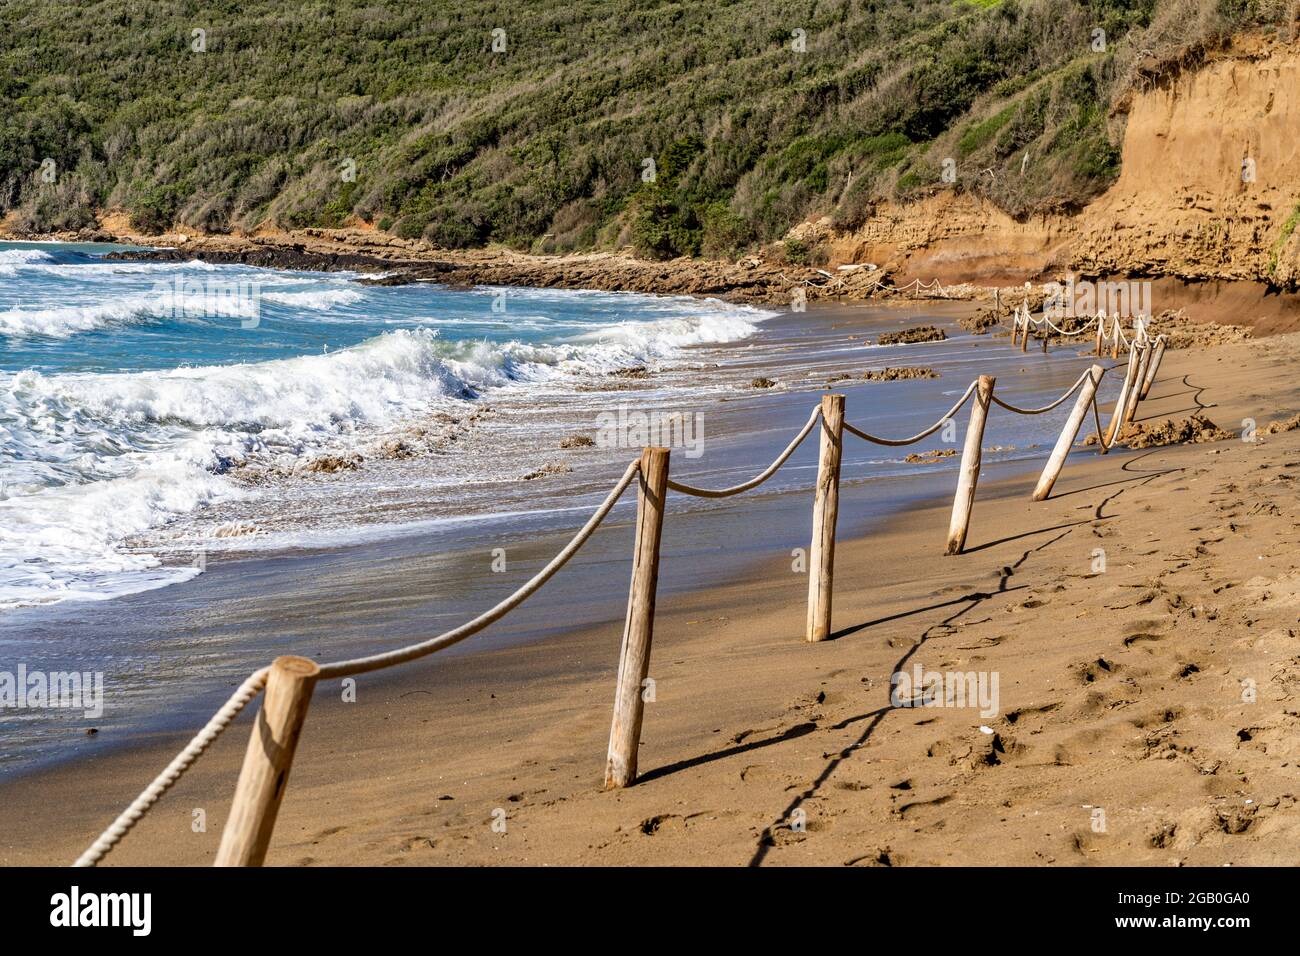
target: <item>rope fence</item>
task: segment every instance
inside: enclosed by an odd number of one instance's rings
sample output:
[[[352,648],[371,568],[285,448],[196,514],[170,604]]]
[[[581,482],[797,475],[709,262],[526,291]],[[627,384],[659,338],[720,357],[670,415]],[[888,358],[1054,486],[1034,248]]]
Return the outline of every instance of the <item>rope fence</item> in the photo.
[[[849,432],[866,441],[883,446],[900,447],[913,444],[927,437],[937,431],[962,408],[976,390],[978,382],[972,382],[960,399],[942,416],[932,425],[920,432],[906,438],[898,439],[890,439],[872,435],[846,423],[845,427]]]
[[[704,489],[671,480],[667,482],[669,488],[680,493],[703,498],[726,498],[756,488],[770,478],[788,459],[812,430],[820,415],[820,407],[815,407],[807,422],[787,447],[773,462],[769,467],[749,481],[723,489]]]
[[[477,633],[503,617],[538,590],[575,555],[599,526],[637,475],[641,462],[633,461],[600,505],[584,525],[555,557],[532,578],[508,597],[487,611],[468,622],[433,639],[381,654],[327,664],[320,667],[320,677],[326,679],[363,674],[408,662],[447,648]]]
[[[1095,354],[1100,358],[1106,345],[1110,343],[1111,359],[1118,359],[1121,348],[1128,349],[1134,345],[1144,345],[1152,340],[1148,330],[1149,318],[1141,314],[1134,318],[1132,340],[1124,333],[1122,319],[1118,312],[1112,313],[1110,332],[1107,331],[1107,318],[1104,308],[1079,328],[1068,330],[1056,325],[1047,311],[1039,319],[1032,316],[1026,299],[1015,309],[1012,319],[1012,345],[1020,344],[1022,351],[1027,351],[1031,328],[1041,330],[1042,351],[1048,351],[1049,329],[1059,335],[1067,337],[1083,336],[1095,327]]]
[[[1071,388],[1050,404],[1033,409],[1025,409],[1006,402],[996,396],[992,396],[992,402],[1007,410],[1022,415],[1033,416],[1045,413],[1058,407],[1082,387],[1091,374],[1091,370],[1087,370],[1079,378]]]
[[[251,700],[257,696],[266,685],[269,668],[263,668],[248,677],[231,697],[214,715],[209,722],[74,863],[75,867],[93,867],[113,848],[226,728]]]
[[[1090,408],[1097,426],[1100,454],[1109,452],[1155,380],[1165,346],[1164,335],[1151,340],[1140,322],[1128,349],[1124,382],[1104,433],[1096,394],[1107,368],[1095,363],[1059,398],[1041,408],[1023,409],[994,395],[995,378],[981,374],[950,409],[929,428],[903,439],[881,438],[845,421],[845,395],[826,394],[797,434],[769,466],[747,482],[721,489],[700,488],[670,479],[668,449],[645,448],[639,460],[632,461],[588,520],[545,566],[509,596],[470,621],[430,639],[382,653],[319,665],[304,657],[284,656],[251,674],[171,762],[74,862],[77,867],[96,866],[201,756],[257,695],[266,694],[252,731],[215,862],[218,866],[258,866],[265,858],[312,693],[319,680],[353,676],[403,664],[439,652],[474,635],[510,613],[544,585],[584,546],[634,481],[638,484],[636,528],[628,606],[623,634],[605,776],[606,788],[626,787],[635,782],[643,705],[642,686],[648,672],[658,574],[660,541],[668,491],[703,498],[726,498],[754,489],[772,477],[821,422],[819,461],[813,512],[806,639],[815,643],[829,638],[843,432],[871,443],[894,448],[917,443],[943,427],[973,397],[948,534],[947,554],[963,552],[980,472],[985,423],[992,404],[1018,415],[1045,415],[1079,393],[1032,495],[1034,501],[1047,499]],[[1031,320],[1026,305],[1017,315],[1013,338],[1028,337]],[[1099,356],[1106,318],[1101,314],[1076,335],[1096,325]],[[1122,335],[1117,318],[1109,338],[1116,343]]]

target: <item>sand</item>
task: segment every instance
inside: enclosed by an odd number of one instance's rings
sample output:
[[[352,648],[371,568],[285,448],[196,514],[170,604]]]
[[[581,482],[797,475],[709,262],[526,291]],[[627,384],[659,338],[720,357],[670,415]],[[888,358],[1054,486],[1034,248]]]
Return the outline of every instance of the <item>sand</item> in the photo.
[[[838,547],[833,640],[816,646],[802,642],[807,581],[781,550],[730,585],[660,601],[650,673],[657,698],[647,706],[637,785],[622,791],[601,791],[625,592],[607,594],[611,620],[534,644],[420,662],[391,679],[361,678],[356,703],[343,703],[338,683],[320,687],[314,701],[267,863],[280,865],[441,864],[1207,865],[1292,863],[1300,826],[1295,780],[1300,751],[1300,555],[1295,546],[1300,429],[1241,440],[1099,454],[1076,447],[1050,501],[1030,503],[1035,474],[980,486],[966,555],[942,557],[949,501],[913,509]],[[183,738],[168,734],[152,744],[69,765],[0,787],[0,865],[70,862],[169,759]],[[1293,371],[1300,356],[1300,334],[1170,354],[1138,419],[1184,418],[1198,410],[1224,428],[1289,419],[1300,407]],[[245,714],[108,859],[111,864],[207,864],[214,856],[251,720]],[[976,708],[891,706],[890,674],[919,665],[929,670],[998,674],[1001,706],[987,717]],[[841,527],[852,526],[852,491],[843,495]]]

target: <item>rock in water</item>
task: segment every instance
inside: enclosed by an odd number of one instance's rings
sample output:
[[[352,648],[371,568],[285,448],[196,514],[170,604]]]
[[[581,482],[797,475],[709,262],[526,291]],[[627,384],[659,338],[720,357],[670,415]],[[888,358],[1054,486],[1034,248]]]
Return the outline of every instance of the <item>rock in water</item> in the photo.
[[[884,345],[905,344],[945,340],[947,336],[943,330],[931,325],[910,328],[895,332],[884,333],[878,337],[878,345]]]

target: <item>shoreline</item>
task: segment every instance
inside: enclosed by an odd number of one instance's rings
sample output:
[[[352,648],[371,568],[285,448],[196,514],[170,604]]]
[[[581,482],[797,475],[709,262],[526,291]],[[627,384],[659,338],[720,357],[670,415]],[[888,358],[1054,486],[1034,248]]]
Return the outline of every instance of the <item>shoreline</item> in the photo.
[[[575,642],[586,644],[598,633],[616,638],[623,625],[622,607],[613,594],[601,619],[580,625],[524,626],[535,636],[496,647],[480,647],[492,637],[486,633],[437,655],[400,668],[379,671],[364,678],[371,688],[399,699],[424,692],[418,669],[441,665],[452,670],[468,669],[494,699],[490,677],[484,676],[511,653],[549,642],[565,646]],[[99,752],[54,756],[0,779],[0,798],[10,789],[56,776],[77,775],[99,765],[118,766],[151,759],[160,766],[191,737],[201,719],[152,729],[112,743],[95,742]],[[930,518],[946,514],[948,493],[928,494],[915,492],[898,500],[895,507],[881,517],[840,513],[840,547],[860,544],[866,530],[884,533],[913,514]],[[999,479],[985,481],[981,488],[985,497],[998,498],[1035,480],[1038,472],[1032,468]],[[774,578],[773,566],[782,563],[769,557],[751,557],[740,563],[737,580]],[[660,599],[705,600],[708,587],[701,585],[673,591],[660,582]],[[554,552],[570,535],[550,533],[532,538],[528,546],[542,552]],[[625,514],[617,521],[612,514],[604,527],[628,537],[635,516]],[[517,625],[537,613],[540,596],[525,603],[513,616]],[[807,510],[811,513],[811,489],[774,493],[779,498],[808,497]],[[241,714],[238,725],[224,736],[238,736],[247,729],[247,714]],[[932,520],[935,549],[941,546],[942,526]],[[522,691],[530,679],[518,672],[515,676],[515,691]],[[285,560],[293,552],[271,552],[265,561]],[[674,516],[688,525],[699,520],[699,513]],[[461,664],[461,658],[486,659],[474,667]],[[910,481],[906,475],[881,479],[893,483]],[[849,497],[854,484],[845,481],[842,496]],[[238,565],[258,559],[247,557],[229,572],[238,577]],[[858,525],[858,533],[846,534],[845,528],[852,523]],[[1004,469],[1027,464],[1023,461],[1003,464]],[[635,501],[634,488],[625,497],[625,501]],[[723,586],[736,587],[736,581],[729,581]],[[12,865],[1,856],[0,865]],[[310,563],[310,555],[300,559]]]
[[[1047,581],[1013,582],[1028,559],[1089,523],[1064,520],[1082,504],[1103,513],[1091,531],[1108,530],[1107,501],[1124,492],[1087,485],[1133,463],[1168,460],[1184,470],[1218,449],[1231,458],[1294,447],[1294,437],[1283,434],[1262,447],[1184,446],[1099,457],[1076,448],[1053,499],[1032,509],[1016,496],[1030,485],[1025,476],[983,485],[977,501],[971,553],[956,559],[939,559],[945,506],[932,503],[891,519],[867,537],[849,534],[853,493],[841,504],[842,552],[837,562],[836,627],[852,621],[840,640],[808,647],[799,640],[806,577],[791,575],[784,553],[767,558],[768,572],[662,602],[652,658],[661,700],[648,710],[640,784],[623,792],[601,794],[596,788],[617,655],[617,625],[586,626],[545,641],[422,662],[388,683],[363,681],[358,704],[343,706],[332,689],[319,688],[269,862],[650,862],[733,861],[737,832],[759,826],[751,783],[769,807],[786,806],[810,745],[820,752],[862,720],[835,713],[888,686],[888,672],[873,664],[858,682],[864,663],[851,645],[878,659],[881,639],[895,657],[906,646],[909,621],[926,621],[950,607],[982,607],[1028,590],[1051,595]],[[51,772],[40,789],[4,784],[7,848],[4,862],[59,863],[65,849],[74,857],[170,756],[170,741]],[[214,846],[249,723],[246,714],[108,861],[203,863]],[[1218,374],[1215,399],[1233,399],[1230,415],[1243,408],[1241,395],[1218,395],[1236,378],[1221,366],[1239,345],[1208,353],[1171,353],[1145,417],[1178,411],[1189,398],[1170,376],[1195,364]],[[813,825],[798,839],[778,824],[760,827],[758,851],[795,862],[832,862],[805,854],[824,836],[821,852],[843,843],[827,820],[810,813]],[[921,810],[897,809],[898,798],[924,787],[918,778],[901,790],[877,777],[836,794],[876,793],[896,806],[881,819],[867,813],[868,830],[904,834],[895,824]],[[1040,653],[1021,647],[1007,664],[1057,672],[1063,663],[1049,645],[1060,624],[1030,639]],[[942,618],[926,630],[966,634],[993,657],[1000,642],[978,636],[988,623],[943,624]],[[1186,642],[1176,633],[1158,642],[1124,643],[1124,650],[1178,657]],[[484,822],[499,802],[524,831],[498,838]],[[880,854],[900,862],[941,862],[896,839]],[[1124,519],[1152,526],[1168,487]],[[214,822],[207,834],[191,834],[187,807],[207,807]],[[1019,720],[999,715],[995,739],[1023,738]],[[1019,766],[1034,746],[1026,739],[994,761]],[[1169,471],[1119,479],[1119,483],[1158,483]],[[814,689],[791,704],[788,696],[797,680]],[[52,804],[61,808],[56,834],[45,816]],[[1091,717],[1066,707],[1062,715],[1086,725]],[[1273,381],[1295,408],[1295,388]],[[993,537],[1027,520],[1031,530]],[[731,732],[735,742],[722,747],[714,735]],[[873,635],[868,649],[847,637]],[[1269,349],[1295,348],[1290,336]],[[1153,862],[1121,855],[1104,861]],[[948,775],[965,759],[942,763]],[[1056,707],[1033,718],[1050,721]],[[698,839],[701,827],[719,837]]]
[[[732,261],[699,258],[647,260],[624,250],[539,255],[498,246],[472,249],[448,249],[363,228],[266,230],[253,234],[137,234],[119,226],[31,237],[0,233],[0,242],[85,242],[147,247],[114,253],[109,257],[127,261],[184,262],[195,260],[294,271],[354,271],[379,275],[359,280],[363,284],[396,286],[427,282],[454,288],[507,287],[693,296],[755,306],[788,306],[797,301],[830,303],[909,301],[986,303],[988,316],[999,315],[1008,329],[1011,306],[1023,297],[1023,285],[974,264],[965,272],[936,261],[928,272],[903,257],[868,263],[832,260],[823,266],[769,260],[760,252]],[[1176,315],[1185,329],[1208,326],[1211,338],[1220,318],[1230,314],[1236,323],[1264,336],[1300,330],[1300,293],[1275,287],[1257,277],[1215,278],[1144,269],[1127,277],[1150,286],[1160,305],[1152,311],[1162,321]],[[1067,275],[1103,279],[1125,274],[1083,262],[1029,272],[1038,284]],[[1041,301],[1037,291],[1028,300]]]
[[[466,620],[513,589],[566,541],[578,512],[553,513],[556,503],[591,508],[624,465],[624,452],[593,449],[563,453],[574,471],[566,477],[516,486],[532,500],[531,511],[392,529],[362,523],[301,543],[291,528],[275,547],[241,546],[241,537],[209,550],[190,530],[247,523],[277,534],[276,505],[285,498],[284,489],[234,512],[221,508],[159,538],[159,557],[186,566],[200,547],[208,572],[184,582],[99,603],[77,602],[11,611],[0,622],[0,642],[28,655],[39,644],[41,657],[80,661],[80,669],[104,670],[118,703],[111,718],[98,722],[93,744],[59,721],[33,723],[12,743],[3,777],[27,778],[54,763],[205,719],[225,684],[280,653],[294,652],[329,660],[401,644]],[[670,407],[691,408],[708,421],[712,444],[707,459],[675,458],[674,474],[687,482],[716,487],[747,479],[802,425],[824,382],[864,366],[929,361],[945,371],[943,380],[872,384],[856,379],[834,383],[848,392],[850,408],[885,433],[909,433],[926,424],[916,416],[952,401],[943,397],[976,367],[1002,371],[1006,397],[1031,405],[1059,393],[1088,362],[1067,351],[1026,361],[992,336],[862,351],[856,343],[902,324],[934,320],[947,328],[967,306],[817,306],[806,315],[775,316],[763,324],[761,349],[724,347],[728,377],[745,382],[759,370],[781,379],[778,389],[745,389],[671,398]],[[807,442],[778,477],[756,493],[731,503],[674,500],[672,507],[693,530],[681,547],[711,563],[707,573],[682,573],[674,561],[661,580],[662,594],[674,594],[747,572],[755,545],[735,536],[747,532],[807,548],[805,495],[816,469],[816,442]],[[863,446],[846,449],[847,482],[870,482],[863,504],[873,516],[890,515],[949,478],[955,460],[935,465],[903,464],[897,450]],[[1012,473],[1054,439],[1054,430],[1004,435],[995,421],[986,441],[990,474]],[[551,615],[578,615],[579,624],[602,619],[606,611],[576,584],[556,583],[539,600]],[[621,590],[623,547],[598,537],[586,554],[596,565],[595,587]],[[652,390],[639,396],[617,389],[602,401],[644,403],[694,377],[701,356],[685,355],[678,374],[646,379]],[[499,640],[521,643],[552,635],[556,627],[508,624]],[[414,598],[385,574],[394,565],[419,579],[423,597]],[[509,573],[481,575],[494,548],[509,549]],[[308,615],[279,605],[281,592],[318,611]],[[54,752],[23,768],[46,735]],[[631,522],[631,499],[620,504],[615,520]],[[560,432],[541,444],[558,444]],[[399,515],[387,506],[383,519]]]
[[[500,247],[459,250],[437,248],[423,240],[408,240],[362,229],[309,229],[244,236],[171,233],[153,236],[96,230],[36,237],[0,236],[0,242],[86,242],[147,246],[151,249],[113,253],[110,257],[125,261],[183,262],[192,260],[298,271],[354,271],[384,274],[367,282],[380,285],[400,285],[432,281],[453,287],[504,286],[694,296],[752,305],[789,304],[797,289],[809,301],[856,301],[899,297],[936,300],[992,297],[992,291],[963,286],[929,295],[907,295],[892,286],[890,267],[836,269],[764,260],[761,256],[746,256],[735,262],[704,259],[649,260],[616,251],[550,255],[530,254]]]
[[[282,569],[291,577],[328,572],[329,566],[356,560],[357,553],[383,551],[387,560],[417,565],[430,546],[413,544],[414,535],[383,534],[368,542],[239,552],[234,560],[211,567],[205,574],[219,573],[195,589],[187,589],[197,578],[115,596],[113,609],[84,601],[15,609],[26,616],[16,627],[55,630],[66,620],[108,621],[150,615],[150,608],[177,602],[197,607],[210,600],[229,604],[229,594],[246,574],[263,575]],[[65,731],[60,750],[0,773],[0,787],[34,781],[55,770],[74,770],[84,762],[115,759],[161,737],[174,737],[178,748],[238,682],[223,673],[206,682],[181,713],[166,712],[140,726],[121,727],[121,737],[101,736],[106,721],[95,721],[93,752],[77,752],[78,728]],[[508,650],[560,638],[569,631],[600,626],[622,627],[621,606],[617,600],[585,600],[579,595],[561,596],[553,586],[549,594],[528,601],[535,614],[524,611],[481,637],[446,650],[438,659]],[[841,535],[852,524],[855,536],[883,528],[912,511],[944,509],[949,491],[935,491],[935,485],[947,485],[954,474],[918,465],[919,473],[843,480],[843,494],[863,492],[867,483],[883,484],[897,493],[882,493],[865,502],[866,513],[841,516]],[[689,582],[660,579],[660,600],[691,596],[732,579],[744,579],[762,572],[770,560],[742,547],[721,559],[730,575],[717,568],[702,571]],[[620,586],[626,547],[609,539],[628,537],[635,522],[634,494],[629,493],[602,526],[606,543],[586,548],[595,562],[620,565],[611,575]],[[764,524],[789,528],[789,513],[809,511],[812,487],[760,493],[749,498],[750,508],[777,514]],[[566,544],[572,532],[549,529],[528,533],[512,562],[533,570]],[[1035,481],[1039,471],[1025,458],[986,464],[984,493],[997,496],[1005,485]],[[681,523],[695,541],[737,524],[733,516],[690,511],[671,515],[668,520]],[[441,611],[421,632],[436,633],[442,626],[453,626],[482,608],[477,606],[456,612]],[[436,549],[439,562],[477,560],[481,550],[459,541],[454,552]],[[267,662],[280,653],[307,653],[307,647],[277,647],[260,642]],[[399,679],[398,671],[380,671],[370,678],[383,685]],[[569,623],[541,623],[549,610],[571,617]],[[329,653],[315,652],[309,656],[335,658],[344,652],[337,647]],[[244,595],[253,602],[271,599],[272,594]],[[410,642],[405,639],[384,641],[381,649]],[[379,581],[362,573],[370,588],[380,588]],[[411,634],[411,627],[395,622],[398,633]],[[801,536],[787,542],[807,546]],[[478,604],[490,605],[495,597],[485,597]],[[509,517],[489,515],[485,521]],[[51,619],[40,616],[54,610]]]

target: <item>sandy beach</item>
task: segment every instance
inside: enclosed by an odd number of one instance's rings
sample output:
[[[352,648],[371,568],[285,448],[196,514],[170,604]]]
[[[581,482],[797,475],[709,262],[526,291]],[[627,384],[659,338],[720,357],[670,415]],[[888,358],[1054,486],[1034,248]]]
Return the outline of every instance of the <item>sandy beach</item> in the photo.
[[[1139,421],[1182,420],[1198,410],[1235,434],[1252,418],[1259,437],[1100,454],[1076,447],[1051,500],[1030,503],[1036,472],[981,484],[966,554],[943,557],[950,491],[883,523],[855,521],[852,487],[841,498],[833,641],[803,643],[807,575],[794,571],[784,541],[737,579],[659,601],[651,665],[657,698],[646,706],[637,785],[617,792],[601,790],[626,583],[595,595],[608,617],[531,643],[431,659],[358,681],[356,703],[344,703],[338,682],[318,686],[268,858],[269,864],[844,864],[848,865],[989,864],[1219,865],[1292,863],[1289,847],[1299,833],[1294,780],[1300,563],[1294,550],[1298,431],[1264,432],[1300,409],[1294,376],[1300,333],[1168,354]],[[44,772],[39,789],[16,781],[0,788],[0,864],[58,865],[72,861],[189,737],[180,731]],[[246,713],[110,856],[108,864],[207,864],[215,853],[252,719]],[[890,675],[915,668],[999,675],[998,710],[892,706]],[[386,569],[383,591],[389,610],[420,600],[421,565],[409,558]],[[329,592],[328,579],[277,596],[287,616]],[[664,540],[691,535],[691,522],[668,523]]]

